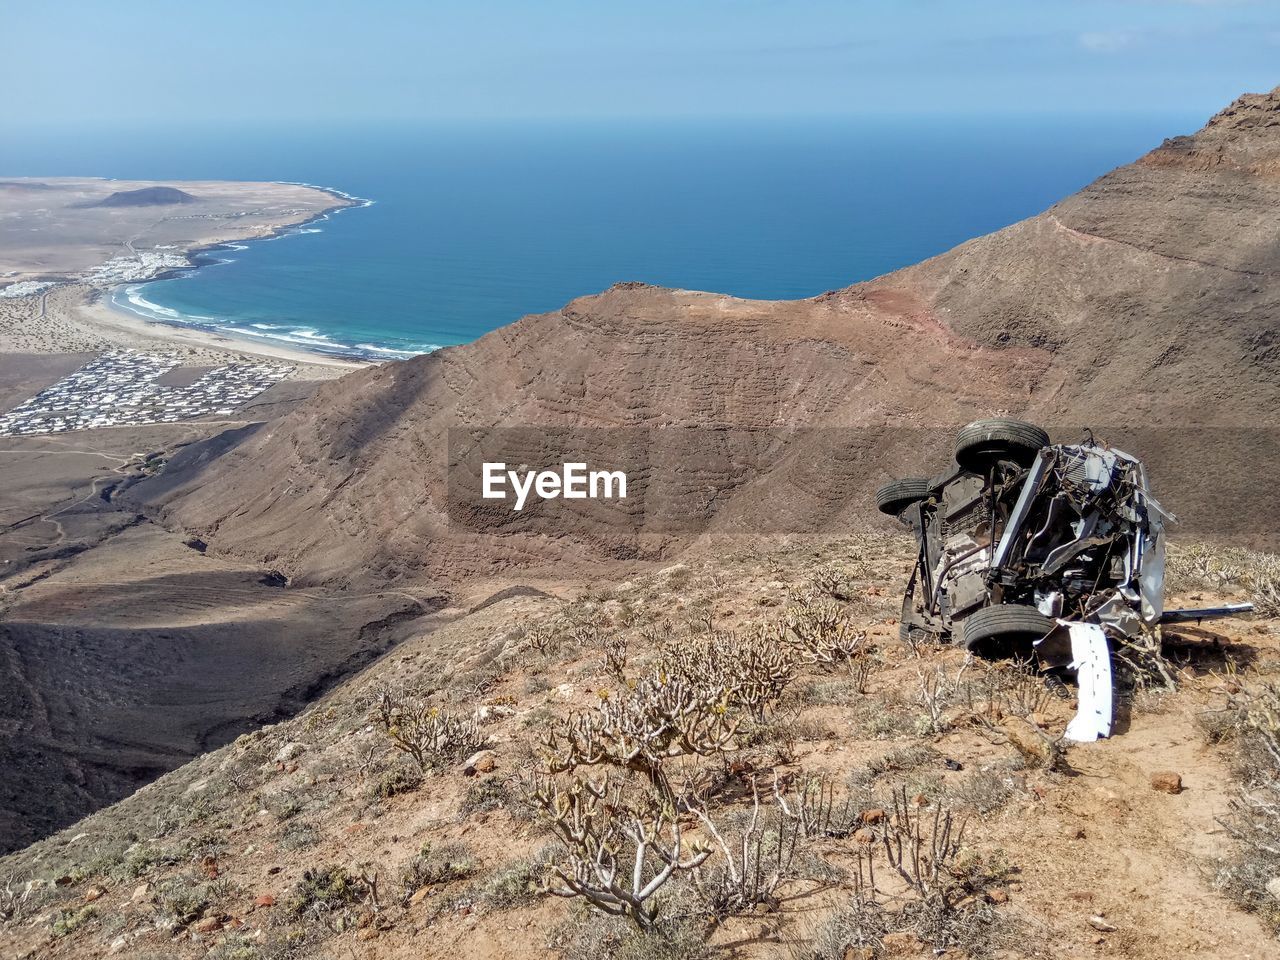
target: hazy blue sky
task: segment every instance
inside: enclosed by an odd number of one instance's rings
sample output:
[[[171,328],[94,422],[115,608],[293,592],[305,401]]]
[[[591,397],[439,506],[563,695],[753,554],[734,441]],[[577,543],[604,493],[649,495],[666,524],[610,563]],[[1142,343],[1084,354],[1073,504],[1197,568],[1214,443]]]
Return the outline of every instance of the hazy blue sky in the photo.
[[[139,121],[178,116],[191,121],[341,121],[349,118],[536,117],[1039,111],[1213,111],[1239,93],[1280,85],[1280,0],[642,0],[472,0],[468,2],[289,0],[217,0],[200,4],[135,0],[7,3],[0,19],[0,80],[7,115],[20,122]]]

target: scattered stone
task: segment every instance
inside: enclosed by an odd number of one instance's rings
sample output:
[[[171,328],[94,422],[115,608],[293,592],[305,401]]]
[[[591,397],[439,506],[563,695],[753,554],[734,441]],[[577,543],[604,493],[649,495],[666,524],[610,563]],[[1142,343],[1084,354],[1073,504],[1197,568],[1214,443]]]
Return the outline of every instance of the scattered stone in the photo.
[[[414,906],[420,903],[427,897],[430,892],[430,886],[422,886],[413,893],[408,902],[410,906]]]
[[[193,925],[192,929],[199,933],[210,933],[219,930],[222,925],[218,917],[207,917],[198,921]]]
[[[370,941],[378,939],[380,935],[380,933],[378,929],[374,927],[367,927],[360,930],[358,937],[363,941]]]
[[[85,902],[92,902],[98,900],[106,893],[105,889],[99,886],[92,886],[86,890],[84,897]]]
[[[306,747],[303,743],[295,741],[291,741],[282,746],[273,759],[278,764],[288,763],[296,758],[306,751]]]
[[[1181,793],[1183,789],[1182,779],[1180,775],[1171,771],[1158,771],[1151,775],[1150,783],[1153,789],[1173,795]]]
[[[854,831],[853,837],[856,842],[866,845],[872,844],[875,840],[875,836],[874,832],[864,827]]]
[[[1020,753],[1037,766],[1051,768],[1057,759],[1053,743],[1046,734],[1028,720],[1023,718],[1010,716],[1003,719],[1000,724],[1001,730]]]
[[[486,749],[476,753],[466,760],[464,764],[464,775],[473,776],[479,773],[490,773],[496,768],[496,759],[493,751]]]
[[[152,888],[150,882],[144,882],[134,889],[130,898],[131,902],[138,903],[150,898]]]
[[[864,824],[877,824],[883,822],[886,818],[886,812],[880,808],[871,808],[862,812],[861,819]]]
[[[255,907],[262,908],[268,908],[275,905],[275,898],[269,894],[264,894],[256,898],[255,903]]]
[[[987,897],[990,902],[997,905],[1007,903],[1009,898],[1008,892],[1004,889],[996,888],[987,892]]]
[[[1265,888],[1270,895],[1275,899],[1280,900],[1280,876],[1271,878],[1267,881]]]
[[[962,763],[956,760],[949,758],[944,759],[944,767],[951,771],[962,771],[964,768]]]
[[[1115,932],[1118,928],[1110,923],[1101,915],[1093,915],[1088,918],[1089,925],[1100,932]]]
[[[874,949],[867,947],[859,947],[847,946],[844,951],[842,956],[842,960],[874,960]]]
[[[185,794],[193,794],[203,792],[209,786],[209,781],[206,777],[192,782],[185,790]]]
[[[268,875],[274,875],[278,874],[282,871],[282,867],[278,866],[270,866],[266,871]]]
[[[883,952],[885,956],[912,956],[920,953],[925,949],[926,945],[919,937],[912,933],[903,931],[886,934],[882,940]]]
[[[515,714],[515,709],[507,705],[495,704],[487,704],[479,706],[475,712],[475,717],[478,722],[485,723],[492,722],[498,719],[509,717]]]
[[[556,695],[561,699],[566,701],[573,699],[575,692],[575,688],[573,684],[569,683],[563,683],[556,687]]]

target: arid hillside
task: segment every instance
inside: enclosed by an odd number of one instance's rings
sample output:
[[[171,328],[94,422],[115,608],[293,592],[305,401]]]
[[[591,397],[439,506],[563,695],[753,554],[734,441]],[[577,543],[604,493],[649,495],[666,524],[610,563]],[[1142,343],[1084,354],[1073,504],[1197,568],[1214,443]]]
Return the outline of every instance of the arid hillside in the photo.
[[[723,551],[569,597],[511,593],[417,634],[292,719],[242,735],[77,824],[0,861],[0,957],[177,960],[400,960],[438,958],[603,960],[871,960],[881,958],[1277,958],[1276,833],[1280,566],[1274,557],[1183,546],[1171,556],[1170,601],[1181,604],[1253,597],[1264,611],[1254,618],[1166,629],[1163,662],[1135,667],[1118,655],[1117,722],[1113,739],[1074,747],[1057,740],[1074,709],[1073,692],[1009,665],[971,660],[959,648],[902,644],[895,617],[912,547],[904,538],[875,535],[782,547]],[[587,900],[650,886],[630,918],[613,918]],[[636,714],[675,723],[680,736],[630,738]],[[643,828],[651,846],[633,888],[634,830]],[[618,748],[644,746],[653,765],[622,766]],[[657,880],[678,836],[683,869]],[[618,857],[611,881],[592,868],[595,855]],[[562,900],[565,876],[582,879],[584,895]],[[597,801],[582,784],[612,785]]]
[[[1176,138],[1043,213],[915,267],[807,301],[767,302],[626,284],[503,328],[474,343],[350,376],[323,389],[306,405],[214,458],[196,449],[132,493],[148,512],[209,542],[212,552],[279,566],[301,584],[410,580],[459,581],[516,568],[660,555],[700,532],[803,532],[857,529],[873,522],[869,491],[891,475],[939,470],[954,425],[1000,411],[1039,421],[1070,439],[1086,427],[1148,459],[1160,497],[1196,532],[1275,542],[1275,506],[1253,496],[1257,477],[1274,472],[1280,390],[1280,92],[1242,97],[1193,136]],[[449,488],[449,465],[465,446],[503,452],[488,430],[523,426],[575,432],[519,445],[517,455],[556,461],[568,449],[607,460],[622,427],[646,432],[623,444],[642,481],[631,514],[581,517],[496,535],[492,516],[458,508],[459,490]]]

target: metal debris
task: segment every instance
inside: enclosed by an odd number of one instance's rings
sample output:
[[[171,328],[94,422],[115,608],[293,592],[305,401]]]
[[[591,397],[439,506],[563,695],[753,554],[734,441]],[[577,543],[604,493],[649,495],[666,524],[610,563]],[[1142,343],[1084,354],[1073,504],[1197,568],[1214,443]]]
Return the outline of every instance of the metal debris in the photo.
[[[953,465],[939,477],[894,481],[876,492],[880,511],[898,517],[913,529],[920,545],[917,561],[905,592],[900,631],[908,642],[955,639],[980,656],[1038,659],[1043,668],[1074,668],[1081,687],[1081,711],[1069,729],[1072,739],[1092,740],[1109,734],[1111,721],[1111,676],[1108,641],[1151,633],[1161,623],[1232,615],[1253,609],[1248,603],[1199,610],[1164,611],[1163,599],[1165,524],[1172,518],[1151,495],[1145,468],[1138,459],[1089,436],[1079,444],[1051,444],[1046,432],[1030,423],[1002,418],[975,422],[959,431]]]

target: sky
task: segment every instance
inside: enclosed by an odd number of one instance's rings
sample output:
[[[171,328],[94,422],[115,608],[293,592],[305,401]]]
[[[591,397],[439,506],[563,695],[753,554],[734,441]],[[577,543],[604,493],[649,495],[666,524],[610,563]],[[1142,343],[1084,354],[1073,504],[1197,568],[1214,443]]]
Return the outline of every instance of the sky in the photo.
[[[8,123],[51,125],[183,122],[329,123],[477,119],[798,116],[802,115],[1197,112],[1207,116],[1246,90],[1263,91],[1280,84],[1280,0],[641,0],[362,0],[228,0],[191,4],[145,0],[47,0],[37,3],[7,2],[0,24],[0,81]]]

